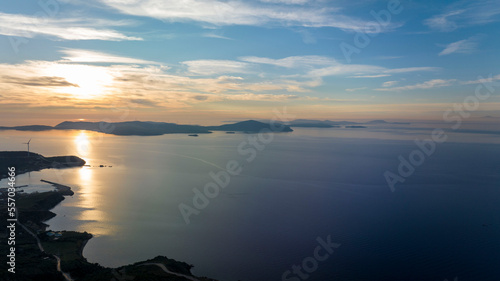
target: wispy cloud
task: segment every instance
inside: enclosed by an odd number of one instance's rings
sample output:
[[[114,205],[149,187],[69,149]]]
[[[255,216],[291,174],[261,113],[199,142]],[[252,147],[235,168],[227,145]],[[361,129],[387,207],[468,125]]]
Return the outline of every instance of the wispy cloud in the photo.
[[[500,74],[495,76],[491,75],[487,78],[481,78],[476,80],[462,81],[455,79],[446,79],[448,80],[440,79],[435,79],[416,84],[397,87],[392,87],[400,82],[396,81],[388,81],[383,83],[382,87],[374,90],[381,91],[401,91],[423,89],[421,90],[429,89],[452,86],[455,85],[465,85],[476,84],[497,83],[500,87],[500,83],[496,82],[500,80]]]
[[[391,87],[397,84],[399,82],[397,81],[387,81],[383,83],[382,86],[383,87]]]
[[[305,79],[261,78],[255,73],[248,81],[241,76],[219,75],[223,73],[247,72],[249,63],[233,61],[201,60],[184,62],[188,67],[188,75],[178,69],[171,69],[155,63],[149,64],[139,59],[109,55],[105,53],[76,49],[62,49],[64,59],[51,61],[27,61],[17,64],[0,64],[0,73],[10,73],[0,77],[0,92],[26,107],[36,107],[41,104],[48,108],[57,107],[76,108],[111,108],[115,102],[131,103],[138,107],[187,108],[199,103],[219,101],[279,101],[300,99],[298,93],[310,92],[311,88],[322,85],[321,79]],[[0,100],[0,105],[10,103],[6,100]]]
[[[199,75],[213,75],[217,74],[238,73],[245,73],[249,72],[250,65],[248,63],[235,61],[231,60],[195,60],[191,61],[186,61],[181,63],[188,67],[188,71],[192,74]]]
[[[248,62],[263,64],[267,64],[277,66],[288,68],[305,67],[320,66],[336,64],[338,63],[333,59],[328,57],[318,56],[291,56],[285,58],[279,59],[275,59],[263,57],[242,57],[239,59]]]
[[[475,37],[470,37],[472,38],[462,40],[455,42],[446,45],[445,49],[439,53],[439,56],[448,55],[455,53],[471,53],[476,50],[478,44],[477,42],[477,38]]]
[[[497,0],[484,0],[482,1],[460,1],[447,7],[445,12],[434,16],[424,21],[424,24],[437,31],[448,32],[455,30],[459,28],[474,25],[478,25],[487,24],[492,22],[496,22],[500,20],[500,6]]]
[[[492,83],[498,81],[500,81],[500,74],[495,76],[491,75],[487,78],[481,78],[476,80],[464,81],[460,83],[466,85],[473,84],[479,84]]]
[[[160,105],[155,101],[150,99],[142,98],[132,98],[134,99],[130,99],[129,102],[136,104],[145,106],[150,107],[157,107]]]
[[[377,74],[373,75],[359,75],[349,76],[349,78],[375,78],[388,77],[392,75],[389,74]]]
[[[93,51],[89,50],[77,49],[64,49],[60,51],[60,52],[66,55],[61,58],[69,62],[86,63],[112,63],[135,64],[159,64],[159,63],[151,61],[114,55],[102,52]]]
[[[383,72],[385,73],[389,73],[393,74],[398,73],[419,72],[430,71],[438,71],[442,68],[436,67],[406,67],[408,68],[404,68],[388,69]]]
[[[257,2],[246,1],[190,0],[182,1],[168,0],[123,1],[111,0],[98,0],[103,3],[125,14],[152,17],[160,20],[182,22],[191,21],[216,25],[248,25],[259,26],[271,24],[271,25],[317,27],[334,27],[342,30],[355,31],[362,30],[369,21],[355,18],[339,13],[339,7],[320,7],[301,5],[289,5],[293,4],[304,4],[306,0],[272,0]],[[393,23],[384,28],[391,29],[396,27]]]
[[[36,36],[46,36],[61,40],[101,40],[114,41],[137,40],[142,40],[142,38],[125,35],[115,30],[107,28],[103,28],[103,26],[112,26],[114,22],[107,20],[101,20],[81,18],[70,18],[66,19],[54,18],[44,18],[42,19],[37,17],[18,14],[9,14],[0,12],[0,34],[10,36],[15,36],[19,37],[32,38]],[[118,21],[115,25],[123,25],[123,22]]]
[[[355,74],[361,76],[369,74],[378,74],[384,72],[385,68],[378,66],[368,65],[346,64],[342,64],[338,63],[338,64],[331,66],[323,68],[316,69],[309,71],[308,75],[314,77],[336,76],[343,75],[351,75]]]
[[[326,76],[349,75],[350,78],[377,78],[390,76],[393,74],[407,73],[412,72],[435,71],[439,70],[441,68],[433,67],[412,67],[404,68],[388,69],[384,67],[371,65],[342,64],[339,63],[329,67],[317,69],[310,71],[309,74],[311,76],[317,76],[321,77]]]
[[[381,91],[401,91],[410,90],[425,89],[429,89],[442,87],[454,85],[453,84],[458,80],[454,79],[450,79],[446,80],[440,79],[434,79],[422,83],[411,85],[397,87],[393,87],[379,88],[374,90]]]
[[[344,89],[348,92],[352,92],[364,90],[369,89],[366,87],[362,87],[358,88],[354,88]]]
[[[261,2],[268,3],[279,3],[291,5],[301,5],[305,4],[310,1],[308,0],[260,0]]]
[[[454,10],[456,11],[447,12],[433,17],[425,20],[424,23],[426,25],[433,29],[440,31],[452,31],[458,28],[458,24],[453,20],[466,11],[464,10]]]
[[[44,87],[80,87],[76,84],[68,82],[65,78],[59,77],[50,76],[26,77],[17,77],[5,75],[0,77],[0,81],[3,83],[8,83],[21,85],[25,86]]]
[[[229,40],[233,40],[233,39],[219,34],[213,33],[204,33],[202,36],[204,37],[213,38]]]

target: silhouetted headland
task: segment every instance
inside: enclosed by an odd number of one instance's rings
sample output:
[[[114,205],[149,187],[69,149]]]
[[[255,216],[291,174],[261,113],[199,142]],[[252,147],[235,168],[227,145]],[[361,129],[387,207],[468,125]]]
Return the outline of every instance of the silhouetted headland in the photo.
[[[85,165],[85,161],[77,156],[67,156],[45,157],[37,153],[22,151],[0,151],[0,178],[7,177],[8,171],[8,167],[16,167],[16,174],[21,174],[26,172],[37,171],[50,168],[58,168],[79,167]]]

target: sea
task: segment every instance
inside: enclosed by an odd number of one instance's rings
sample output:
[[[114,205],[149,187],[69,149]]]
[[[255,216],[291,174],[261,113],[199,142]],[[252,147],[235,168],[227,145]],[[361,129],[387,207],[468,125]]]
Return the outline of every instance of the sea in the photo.
[[[86,160],[87,166],[60,170],[50,169],[18,175],[17,185],[28,185],[23,192],[52,190],[42,179],[70,186],[74,192],[52,210],[57,215],[46,222],[51,230],[74,230],[94,234],[82,252],[88,261],[110,267],[118,267],[161,255],[193,265],[192,274],[224,281],[321,280],[380,280],[389,281],[500,280],[500,123],[468,122],[455,129],[449,124],[437,122],[371,125],[366,128],[294,128],[294,132],[257,134],[215,132],[194,137],[182,133],[157,136],[117,136],[80,130],[30,132],[9,130],[0,132],[0,150],[26,150],[25,142],[31,138],[30,150],[45,156],[74,155]],[[6,187],[6,180],[1,180],[0,187]]]

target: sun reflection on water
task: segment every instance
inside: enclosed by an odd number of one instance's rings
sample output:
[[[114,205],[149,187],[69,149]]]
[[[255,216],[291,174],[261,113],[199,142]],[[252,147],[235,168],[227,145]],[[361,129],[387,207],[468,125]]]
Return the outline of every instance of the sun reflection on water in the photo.
[[[80,231],[86,231],[91,233],[94,235],[108,235],[113,231],[109,228],[103,228],[102,223],[109,219],[105,213],[99,210],[100,197],[101,197],[99,190],[99,185],[94,176],[95,169],[91,167],[82,167],[79,171],[79,178],[80,186],[79,195],[80,199],[78,204],[83,210],[77,215],[76,219],[87,222],[80,226]]]
[[[82,130],[81,130],[79,135],[76,136],[74,140],[76,146],[76,150],[79,155],[84,157],[89,155],[91,151],[91,142],[89,141],[89,137],[86,131]]]

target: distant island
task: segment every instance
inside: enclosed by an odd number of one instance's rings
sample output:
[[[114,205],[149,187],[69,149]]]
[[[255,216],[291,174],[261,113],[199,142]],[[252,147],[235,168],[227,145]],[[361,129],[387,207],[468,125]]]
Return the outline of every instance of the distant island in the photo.
[[[178,133],[191,134],[207,134],[213,131],[227,131],[240,132],[257,133],[264,129],[267,129],[274,132],[293,132],[290,126],[281,124],[273,126],[269,123],[251,120],[230,124],[215,126],[183,125],[172,123],[159,122],[141,121],[115,122],[116,123],[105,122],[81,122],[65,121],[53,127],[51,126],[39,125],[17,126],[10,127],[0,126],[0,130],[40,131],[55,130],[86,130],[99,132],[109,134],[126,136],[130,135],[149,136]]]
[[[300,119],[296,119],[285,124],[281,123],[272,125],[267,121],[248,120],[234,123],[215,126],[185,125],[163,122],[141,121],[111,122],[103,122],[65,121],[55,126],[37,125],[14,126],[10,127],[6,126],[0,126],[0,130],[36,131],[59,130],[85,130],[123,136],[133,135],[144,136],[151,136],[167,134],[186,134],[193,136],[200,134],[208,134],[214,131],[225,131],[230,134],[236,132],[253,133],[257,133],[265,129],[275,132],[293,132],[293,127],[302,128],[366,128],[366,125],[407,125],[411,123],[403,122],[388,122],[384,120],[373,120],[365,122],[341,121],[322,120]]]
[[[273,127],[271,124],[253,120],[247,120],[249,121],[244,121],[232,124],[228,124],[217,126],[211,126],[205,127],[209,130],[216,131],[226,131],[233,132],[237,131],[241,132],[256,133],[266,129],[275,132],[290,132],[294,131],[289,126],[281,124],[276,124]],[[278,126],[280,128],[274,128]]]
[[[400,124],[398,125],[407,124],[411,124],[404,122],[388,122],[384,120],[375,120],[364,122],[340,121],[321,120],[299,119],[291,121],[287,124],[291,127],[297,127],[320,128],[340,128],[343,126],[346,128],[358,128],[365,127],[362,125],[379,125]]]
[[[345,126],[345,128],[368,128],[366,126],[354,125],[348,125],[350,126]]]
[[[225,131],[230,134],[236,132],[253,133],[257,133],[263,130],[269,130],[275,132],[293,132],[293,127],[302,128],[366,128],[366,125],[407,125],[411,123],[403,122],[388,122],[384,120],[373,120],[365,122],[341,121],[321,120],[301,119],[297,119],[283,124],[271,124],[267,121],[248,120],[234,123],[215,126],[185,125],[163,122],[141,121],[111,122],[105,122],[65,121],[55,126],[37,125],[14,126],[10,127],[6,126],[0,126],[0,130],[37,131],[60,130],[85,130],[123,136],[135,135],[140,136],[152,136],[168,134],[187,134],[190,136],[198,136],[198,134],[208,134],[214,131]]]

